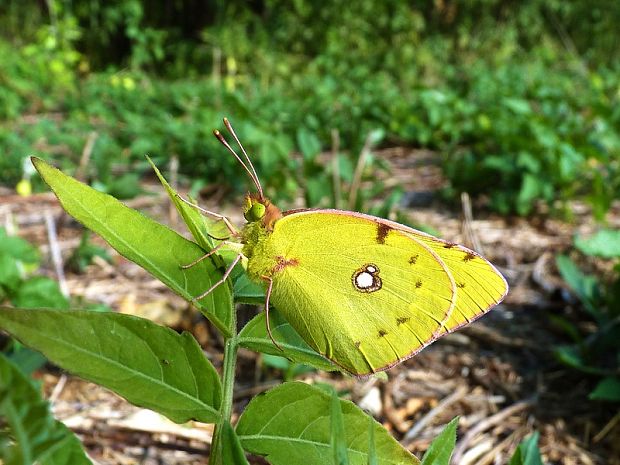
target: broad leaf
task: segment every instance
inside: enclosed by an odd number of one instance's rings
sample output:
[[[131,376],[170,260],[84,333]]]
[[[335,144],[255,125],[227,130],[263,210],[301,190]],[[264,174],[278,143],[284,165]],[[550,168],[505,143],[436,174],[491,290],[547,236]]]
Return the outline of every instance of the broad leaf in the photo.
[[[582,302],[586,310],[598,321],[601,317],[600,310],[597,308],[599,299],[598,283],[595,277],[590,275],[585,275],[573,261],[567,256],[559,254],[556,258],[556,265],[561,276],[568,285]]]
[[[325,371],[338,371],[337,367],[308,346],[298,334],[282,316],[274,309],[270,309],[270,326],[272,335],[284,351],[276,347],[267,332],[266,325],[265,312],[261,313],[255,317],[240,331],[238,341],[241,346],[254,351],[288,358],[294,362],[309,365]]]
[[[262,287],[250,280],[246,273],[240,273],[234,281],[233,292],[235,302],[251,304],[257,304],[259,305],[265,302],[265,293]]]
[[[57,421],[57,426],[60,430],[65,432],[65,437],[56,448],[55,448],[38,462],[42,465],[82,465],[93,464],[86,455],[79,440],[72,431],[67,428],[63,423]]]
[[[0,462],[6,465],[30,465],[39,460],[45,465],[58,465],[71,463],[76,465],[91,464],[90,460],[86,456],[79,443],[72,432],[54,418],[49,409],[48,403],[42,399],[38,391],[26,376],[0,353],[0,416],[8,427],[8,432],[5,426],[0,431],[0,443],[4,443],[0,450]],[[54,461],[48,461],[62,453],[72,457],[72,462]],[[11,439],[6,436],[7,431]],[[61,453],[60,449],[67,450]]]
[[[27,376],[30,376],[35,371],[42,367],[48,360],[38,352],[28,348],[15,341],[14,342],[14,348],[12,352],[8,354],[8,359],[19,368],[21,372]]]
[[[616,230],[604,229],[587,238],[579,237],[575,238],[575,244],[576,248],[586,255],[597,256],[604,258],[616,258],[620,257],[620,230]]]
[[[378,460],[377,456],[374,430],[375,432],[374,423],[374,419],[370,416],[368,416],[368,436],[369,444],[367,465],[378,465]]]
[[[39,351],[60,367],[112,390],[134,404],[154,410],[179,423],[194,419],[207,423],[216,421],[221,400],[221,388],[218,376],[214,368],[206,358],[195,339],[188,333],[180,334],[142,318],[108,312],[72,311],[44,309],[19,309],[0,307],[0,326],[26,345]]]
[[[518,446],[514,454],[509,463],[509,465],[543,465],[543,463],[538,446],[539,433],[537,432],[522,440]]]
[[[595,400],[603,400],[615,402],[620,402],[620,379],[617,377],[611,376],[601,380],[597,385],[595,389],[590,393],[589,398]]]
[[[182,201],[177,193],[168,183],[151,159],[147,155],[147,159],[161,183],[164,187],[177,210],[182,217],[192,235],[198,244],[206,251],[212,250],[215,241],[209,236],[210,232],[210,224],[207,220],[197,209],[193,208],[185,202]]]
[[[333,456],[333,461],[334,465],[349,465],[347,446],[347,439],[345,433],[345,428],[343,415],[339,398],[335,389],[333,389],[331,394],[330,409],[330,427],[331,445]]]
[[[14,259],[22,262],[35,264],[39,262],[39,254],[36,248],[24,239],[14,236],[10,236],[7,234],[5,229],[0,227],[0,255],[6,254]]]
[[[333,453],[330,434],[331,412],[331,395],[323,390],[300,382],[292,382],[283,384],[252,399],[238,422],[236,430],[244,449],[256,454],[263,455],[272,465],[297,465],[318,464],[333,465]],[[344,432],[346,439],[348,459],[351,465],[366,465],[369,460],[369,440],[368,425],[369,417],[358,407],[349,401],[339,400],[344,421]],[[392,465],[419,464],[418,460],[405,449],[378,423],[374,421],[375,450],[378,465]]]
[[[225,465],[249,465],[237,434],[228,421],[225,421],[222,426],[222,439],[221,446],[222,458],[221,463]]]
[[[422,461],[422,465],[449,465],[451,456],[455,447],[456,439],[456,431],[459,418],[457,416],[449,422],[443,430],[432,442],[425,454]]]
[[[189,264],[205,253],[197,244],[187,240],[167,227],[148,218],[136,210],[130,209],[111,196],[101,193],[61,172],[37,158],[33,158],[33,163],[45,181],[52,189],[59,199],[64,209],[87,227],[101,236],[122,255],[141,266],[181,296],[189,300],[201,294],[221,278],[222,269],[210,260],[203,260],[191,268],[183,269],[182,265]],[[195,304],[226,336],[231,336],[234,320],[232,310],[232,301],[230,285],[226,284],[219,287]]]
[[[12,304],[17,307],[26,308],[35,308],[39,307],[54,308],[68,308],[69,302],[67,298],[63,295],[57,282],[49,278],[42,276],[36,276],[23,281],[17,290],[12,300]]]

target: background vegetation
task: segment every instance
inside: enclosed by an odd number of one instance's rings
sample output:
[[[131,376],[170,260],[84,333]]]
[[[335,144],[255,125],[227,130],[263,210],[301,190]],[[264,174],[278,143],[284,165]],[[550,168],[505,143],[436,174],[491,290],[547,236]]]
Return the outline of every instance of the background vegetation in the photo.
[[[590,2],[478,0],[471,2],[336,1],[318,4],[310,1],[214,2],[160,2],[129,0],[112,4],[81,0],[32,3],[5,0],[5,14],[0,15],[0,54],[3,58],[0,92],[0,182],[12,186],[23,177],[23,158],[33,153],[56,162],[69,171],[76,166],[89,133],[97,131],[89,175],[99,180],[100,187],[122,197],[135,194],[135,175],[145,168],[145,152],[159,163],[178,155],[182,172],[203,183],[229,178],[241,190],[246,182],[231,158],[223,156],[209,132],[228,114],[234,120],[276,197],[290,197],[304,186],[308,203],[333,203],[335,195],[315,155],[331,146],[331,130],[339,131],[343,182],[351,180],[355,158],[372,130],[383,145],[404,144],[438,151],[449,183],[448,198],[464,190],[489,200],[489,207],[502,213],[531,214],[539,201],[558,209],[570,198],[587,198],[601,219],[620,190],[620,118],[619,3],[601,0]],[[302,152],[303,160],[291,156],[292,151]]]

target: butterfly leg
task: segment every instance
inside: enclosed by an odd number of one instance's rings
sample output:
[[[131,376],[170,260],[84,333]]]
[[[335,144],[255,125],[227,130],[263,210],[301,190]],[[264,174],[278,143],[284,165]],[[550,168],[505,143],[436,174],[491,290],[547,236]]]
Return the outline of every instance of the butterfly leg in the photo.
[[[194,266],[205,259],[209,257],[219,250],[225,243],[221,242],[208,252],[190,263],[185,265],[181,265],[181,269],[186,269],[190,268]]]
[[[266,294],[265,305],[265,314],[267,331],[270,338],[274,344],[280,351],[284,351],[278,342],[277,343],[272,334],[270,326],[269,313],[269,302],[272,290],[273,283],[273,279],[267,275],[262,277],[268,282],[268,286]]]
[[[229,266],[222,276],[222,278],[212,285],[208,290],[204,292],[200,295],[191,299],[192,302],[195,302],[205,297],[209,294],[216,288],[225,282],[236,265],[239,262],[243,255],[239,253]]]
[[[183,202],[192,207],[196,209],[202,213],[209,216],[222,221],[230,232],[232,236],[238,237],[240,233],[238,232],[230,222],[227,217],[214,212],[209,211],[185,199],[178,194],[176,194],[179,199]]]

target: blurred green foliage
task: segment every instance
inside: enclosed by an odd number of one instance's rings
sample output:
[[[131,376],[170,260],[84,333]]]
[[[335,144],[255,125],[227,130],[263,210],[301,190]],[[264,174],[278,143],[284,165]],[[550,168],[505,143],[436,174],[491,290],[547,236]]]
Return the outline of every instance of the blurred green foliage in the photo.
[[[584,311],[585,315],[580,315],[577,321],[558,315],[553,316],[553,322],[570,337],[572,343],[557,347],[555,351],[557,358],[566,365],[582,372],[599,378],[599,382],[590,395],[591,399],[620,402],[620,230],[610,230],[602,229],[590,238],[575,238],[575,248],[586,256],[613,259],[615,264],[609,276],[599,276],[585,273],[572,259],[565,255],[557,256],[556,263],[561,275],[581,304],[579,309]]]
[[[531,214],[539,202],[561,210],[566,199],[587,198],[600,219],[620,192],[620,62],[617,52],[620,3],[598,0],[591,2],[476,0],[472,2],[334,1],[328,2],[265,0],[261,2],[161,3],[150,0],[128,0],[113,3],[78,0],[53,0],[40,4],[9,0],[0,20],[0,53],[3,57],[0,92],[0,183],[14,185],[22,176],[22,159],[33,152],[70,170],[77,166],[89,132],[97,131],[88,176],[97,178],[101,189],[122,196],[135,195],[133,174],[146,168],[143,156],[146,152],[159,164],[174,155],[179,158],[182,174],[211,183],[226,178],[235,190],[246,189],[247,181],[232,158],[225,156],[210,132],[228,114],[275,197],[289,197],[303,187],[307,204],[346,204],[352,191],[368,196],[353,184],[352,174],[368,136],[378,130],[384,145],[402,144],[438,150],[449,183],[448,197],[464,191],[487,198],[490,206],[501,213]],[[332,147],[332,129],[337,130],[341,147],[334,163],[318,155]],[[370,180],[375,169],[383,169],[381,161],[371,157],[362,174]],[[376,183],[371,190],[378,192],[385,186]]]
[[[32,275],[39,265],[40,258],[37,249],[26,241],[18,237],[8,235],[5,229],[0,226],[0,305],[8,304],[25,308],[47,307],[64,309],[69,307],[69,301],[62,293],[57,282],[47,277]],[[44,364],[46,359],[39,353],[24,347],[15,339],[9,338],[9,341],[0,340],[0,348],[24,373],[29,374]]]
[[[41,276],[29,276],[31,271],[36,270],[39,264],[39,255],[37,250],[26,241],[18,237],[7,235],[5,228],[0,228],[0,305],[7,302],[15,306],[27,308],[47,307],[52,308],[68,308],[69,302],[62,294],[57,282],[49,278]]]

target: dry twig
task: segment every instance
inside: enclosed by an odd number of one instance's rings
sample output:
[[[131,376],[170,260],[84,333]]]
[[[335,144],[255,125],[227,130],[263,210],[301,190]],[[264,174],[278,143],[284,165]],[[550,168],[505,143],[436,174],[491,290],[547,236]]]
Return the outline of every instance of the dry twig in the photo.
[[[456,465],[460,464],[466,449],[476,436],[489,428],[498,424],[505,420],[508,417],[520,411],[528,408],[534,404],[533,399],[528,399],[516,403],[504,409],[492,416],[484,419],[471,428],[457,444],[452,457],[451,463]]]

